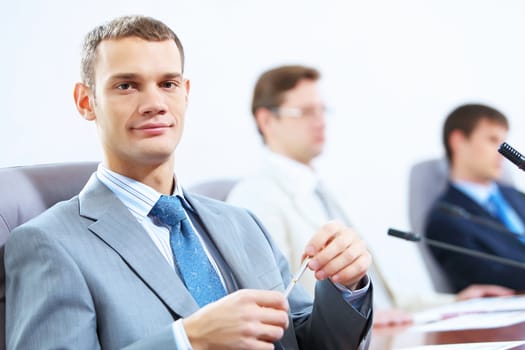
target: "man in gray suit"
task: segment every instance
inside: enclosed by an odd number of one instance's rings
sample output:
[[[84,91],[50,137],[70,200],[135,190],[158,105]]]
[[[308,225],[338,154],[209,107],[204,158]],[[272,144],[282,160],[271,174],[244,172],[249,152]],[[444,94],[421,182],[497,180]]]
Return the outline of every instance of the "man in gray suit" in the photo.
[[[363,243],[352,230],[336,223],[324,225],[305,246],[304,256],[312,257],[308,265],[319,280],[314,301],[298,285],[286,299],[283,292],[292,279],[287,262],[257,219],[245,210],[183,191],[174,174],[174,151],[181,137],[190,84],[183,76],[184,54],[179,38],[165,24],[151,18],[136,16],[118,18],[91,31],[84,41],[82,61],[82,82],[75,85],[74,95],[77,108],[84,118],[97,124],[105,158],[79,195],[56,206],[15,230],[7,242],[5,254],[7,307],[6,314],[7,345],[9,349],[256,349],[357,349],[366,347],[371,323],[371,285],[366,273],[371,260]],[[180,250],[186,243],[173,243],[186,238],[193,244],[191,250]],[[173,225],[168,219],[180,209],[182,216]],[[164,205],[165,201],[179,203],[176,209]]]

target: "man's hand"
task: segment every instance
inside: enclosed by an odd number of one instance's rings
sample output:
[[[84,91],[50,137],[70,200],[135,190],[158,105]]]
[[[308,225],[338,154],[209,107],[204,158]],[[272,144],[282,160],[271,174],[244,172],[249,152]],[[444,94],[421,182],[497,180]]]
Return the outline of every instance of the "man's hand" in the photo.
[[[315,276],[319,281],[329,277],[333,282],[339,283],[350,289],[355,289],[358,283],[365,275],[371,263],[371,255],[367,250],[365,244],[353,230],[336,221],[332,221],[324,225],[311,239],[305,249],[304,257],[309,256],[313,259],[308,263],[309,268],[315,272]]]
[[[507,296],[515,294],[514,290],[502,286],[494,285],[484,285],[482,284],[478,285],[474,284],[469,286],[461,291],[456,295],[456,300],[460,301],[475,298],[486,297],[503,296]]]
[[[378,310],[374,312],[373,323],[373,327],[385,327],[407,325],[413,323],[413,317],[411,313],[398,309],[384,309],[382,310]]]
[[[187,335],[194,350],[209,349],[242,349],[267,350],[274,349],[273,342],[282,338],[284,331],[288,326],[288,302],[281,292],[274,291],[252,290],[243,289],[233,293],[213,303],[207,305],[182,321]]]

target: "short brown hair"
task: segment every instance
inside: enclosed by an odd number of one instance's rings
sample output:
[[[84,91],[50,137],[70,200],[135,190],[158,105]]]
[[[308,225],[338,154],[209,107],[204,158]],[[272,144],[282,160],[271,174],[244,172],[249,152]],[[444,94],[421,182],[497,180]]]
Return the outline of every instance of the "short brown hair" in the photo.
[[[98,26],[88,33],[84,39],[81,57],[81,78],[83,83],[92,88],[94,87],[95,73],[94,68],[96,60],[96,50],[99,44],[104,40],[119,39],[130,37],[137,37],[149,41],[156,41],[173,40],[178,47],[181,58],[182,73],[184,69],[184,52],[182,44],[176,34],[166,25],[162,22],[153,18],[144,16],[122,16],[102,25]]]
[[[319,71],[314,68],[298,65],[290,65],[288,66],[281,66],[264,72],[259,78],[255,86],[252,101],[251,111],[255,115],[257,108],[277,108],[283,101],[283,97],[284,93],[294,88],[300,80],[304,79],[316,81],[321,77]]]
[[[466,104],[458,107],[449,114],[446,119],[443,130],[443,138],[442,140],[445,148],[448,161],[451,162],[452,157],[452,153],[449,141],[450,136],[453,131],[458,130],[462,132],[467,137],[469,137],[481,119],[486,119],[509,129],[509,123],[506,117],[499,111],[494,108],[480,104]]]
[[[299,81],[305,79],[315,81],[320,80],[320,73],[317,69],[300,65],[287,65],[274,68],[267,71],[261,75],[256,83],[252,99],[251,111],[254,117],[258,108],[265,108],[270,109],[279,107],[283,102],[284,93],[292,89],[297,85]],[[264,136],[257,125],[258,132],[264,139]]]

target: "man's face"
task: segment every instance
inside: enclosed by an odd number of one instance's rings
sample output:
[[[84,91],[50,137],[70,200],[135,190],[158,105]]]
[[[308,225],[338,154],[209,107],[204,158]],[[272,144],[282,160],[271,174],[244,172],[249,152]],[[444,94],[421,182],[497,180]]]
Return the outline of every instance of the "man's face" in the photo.
[[[302,163],[309,165],[311,161],[321,153],[323,149],[325,141],[325,124],[324,105],[316,81],[303,79],[291,90],[287,91],[284,95],[284,101],[271,119],[265,135],[265,140],[270,149]]]
[[[156,42],[147,41],[134,37],[115,40],[106,40],[100,43],[97,49],[97,58],[95,64],[95,92],[91,91],[90,101],[93,112],[91,119],[96,121],[108,165],[112,170],[120,170],[138,165],[155,166],[172,159],[174,150],[181,139],[189,89],[189,81],[183,79],[180,53],[175,43],[171,40]]]
[[[501,175],[503,163],[503,158],[497,151],[499,146],[506,138],[508,131],[506,127],[485,118],[480,120],[469,137],[465,137],[457,150],[454,164],[461,169],[465,180],[481,183],[488,183],[499,178]]]

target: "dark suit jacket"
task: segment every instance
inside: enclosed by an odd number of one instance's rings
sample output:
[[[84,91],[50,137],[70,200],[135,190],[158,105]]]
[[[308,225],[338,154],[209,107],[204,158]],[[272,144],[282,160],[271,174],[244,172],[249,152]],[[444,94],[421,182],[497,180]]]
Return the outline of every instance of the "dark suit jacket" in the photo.
[[[142,227],[117,197],[93,175],[79,196],[58,204],[41,215],[16,229],[9,238],[5,249],[6,291],[7,304],[6,317],[7,347],[13,349],[118,349],[126,347],[136,349],[175,349],[172,328],[173,320],[191,315],[198,307],[176,272],[170,267]],[[282,291],[292,278],[286,260],[274,245],[259,222],[245,210],[203,197],[187,193],[186,197],[196,212],[233,275],[239,287]],[[296,286],[289,297],[291,323],[280,343],[285,349],[356,349],[367,344],[363,341],[369,333],[371,317],[364,317],[343,300],[338,290],[328,281],[319,282],[314,303],[302,288]],[[364,303],[370,305],[371,301],[368,295]]]
[[[455,215],[439,206],[441,202],[461,208],[474,217],[489,221],[495,224],[501,224],[501,222],[470,198],[450,183],[443,195],[439,198],[428,216],[425,233],[428,238],[522,262],[525,262],[525,245],[514,234],[495,229],[488,224],[479,223],[467,217],[470,215]],[[459,291],[469,285],[474,283],[497,284],[520,290],[525,290],[525,270],[491,261],[445,250],[431,246],[430,248],[434,256],[446,273],[455,291]],[[525,195],[510,187],[498,185],[502,194],[525,223]]]

